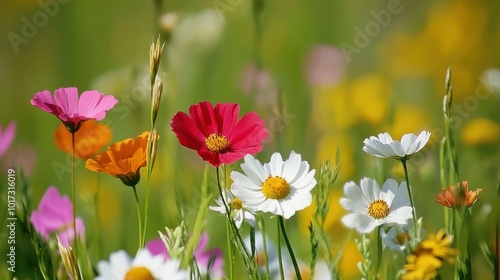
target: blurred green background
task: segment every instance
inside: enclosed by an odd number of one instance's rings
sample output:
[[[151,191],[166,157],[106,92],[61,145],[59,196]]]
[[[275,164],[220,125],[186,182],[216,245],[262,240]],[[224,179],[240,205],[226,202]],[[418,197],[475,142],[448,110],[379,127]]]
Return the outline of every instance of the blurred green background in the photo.
[[[343,213],[338,204],[343,184],[350,180],[358,181],[365,176],[377,178],[381,184],[387,176],[403,181],[402,171],[397,163],[390,160],[376,160],[362,151],[362,139],[386,131],[398,138],[405,134],[429,130],[433,136],[427,148],[410,163],[410,180],[414,188],[417,214],[424,217],[424,228],[433,233],[443,226],[443,209],[433,201],[440,189],[438,143],[443,132],[442,101],[446,68],[451,67],[455,106],[453,110],[461,180],[468,180],[472,189],[482,188],[483,192],[474,208],[476,234],[473,238],[490,241],[493,233],[499,177],[500,93],[500,1],[335,1],[315,0],[297,3],[281,0],[265,2],[261,13],[253,13],[253,1],[71,1],[5,0],[0,11],[0,83],[1,87],[0,124],[4,127],[12,120],[17,121],[17,134],[12,148],[2,159],[5,167],[15,157],[26,164],[31,193],[31,208],[35,208],[48,185],[56,185],[62,193],[70,194],[69,157],[55,147],[53,134],[60,121],[29,104],[36,92],[70,86],[77,86],[80,92],[91,89],[116,96],[120,103],[107,114],[106,122],[112,126],[113,142],[138,135],[149,128],[149,99],[148,72],[149,44],[159,34],[168,39],[160,68],[165,84],[159,119],[160,140],[152,187],[148,238],[155,238],[158,230],[180,224],[180,208],[191,226],[197,210],[203,163],[194,152],[181,147],[169,127],[172,116],[178,111],[187,111],[190,104],[202,101],[240,103],[243,113],[256,110],[265,121],[271,136],[258,157],[264,163],[275,150],[287,154],[294,149],[316,168],[326,159],[334,158],[337,145],[342,149],[342,171],[332,198],[330,229],[333,239],[340,245],[348,234],[339,221]],[[133,193],[116,179],[88,171],[81,162],[77,167],[78,213],[85,218],[89,237],[95,230],[95,191],[99,189],[98,208],[103,246],[92,245],[99,259],[108,259],[109,253],[122,248],[134,253],[137,237]],[[210,212],[206,226],[212,246],[225,246],[223,217]],[[306,237],[310,210],[291,218],[292,238]],[[355,249],[349,247],[343,267],[346,276],[356,277]],[[34,265],[29,246],[19,245],[18,266]],[[475,249],[473,265],[477,272],[484,270],[485,265],[479,251]],[[174,27],[159,20],[167,13],[175,13],[178,18]],[[256,79],[245,78],[249,65],[257,65]],[[298,248],[300,257],[307,261],[308,245]],[[206,9],[215,9],[215,16],[207,16]],[[238,163],[230,167],[238,170]],[[256,29],[255,18],[261,30]]]

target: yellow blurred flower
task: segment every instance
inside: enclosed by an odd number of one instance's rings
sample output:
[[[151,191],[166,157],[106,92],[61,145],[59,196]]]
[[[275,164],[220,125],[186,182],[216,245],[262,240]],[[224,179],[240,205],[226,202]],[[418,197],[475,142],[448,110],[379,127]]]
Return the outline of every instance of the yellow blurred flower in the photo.
[[[500,125],[492,120],[484,118],[478,118],[469,122],[462,130],[460,134],[463,142],[467,145],[471,145],[471,146],[484,144],[497,142],[500,136]]]
[[[418,131],[429,130],[428,112],[423,108],[418,106],[402,104],[396,107],[394,113],[393,122],[387,130],[391,136],[395,139],[401,139],[402,136],[410,132]]]
[[[424,240],[415,250],[412,254],[407,257],[407,263],[404,267],[406,272],[403,276],[403,280],[411,280],[431,279],[437,275],[437,271],[442,265],[444,260],[449,262],[453,262],[457,252],[454,248],[449,248],[452,243],[453,237],[446,234],[445,230],[441,229],[437,234],[430,234],[428,239]]]
[[[336,135],[326,134],[328,135],[321,136],[318,140],[316,147],[317,152],[316,153],[317,158],[316,162],[320,164],[326,160],[331,159],[336,159],[337,147],[339,145],[341,149],[341,158],[340,156],[341,171],[339,175],[338,181],[345,181],[349,179],[354,173],[356,169],[356,165],[354,153],[354,149],[357,148],[361,149],[362,145],[361,140],[358,145],[354,147],[352,146],[357,144],[346,134]]]
[[[358,114],[361,119],[372,124],[379,124],[384,121],[385,121],[388,109],[389,95],[390,90],[387,80],[377,75],[372,74],[363,77],[357,80],[352,84],[351,89],[352,103],[354,111]]]
[[[373,74],[369,74],[351,82],[344,81],[332,87],[327,87],[316,90],[313,95],[313,117],[317,126],[323,131],[345,130],[360,122],[366,122],[372,124],[377,124],[382,123],[386,119],[388,108],[388,101],[390,96],[389,85],[387,81],[380,76]]]
[[[350,87],[345,81],[333,87],[320,89],[313,94],[313,113],[314,124],[317,125],[320,130],[325,132],[340,129],[346,129],[354,125],[358,120],[357,114],[353,110],[350,93]]]
[[[85,202],[85,206],[89,207],[88,212],[95,214],[98,214],[100,224],[105,230],[114,229],[120,220],[121,206],[121,199],[119,194],[111,189],[108,185],[103,184],[104,180],[98,178],[100,174],[96,176],[84,176],[79,184],[83,187],[78,190],[79,197]],[[97,198],[97,205],[95,205],[95,198]],[[94,213],[96,209],[99,213]]]
[[[411,35],[399,33],[390,38],[380,46],[381,61],[388,66],[390,73],[396,78],[405,78],[413,76],[432,78],[436,86],[436,92],[441,94],[444,87],[443,82],[446,69],[449,65],[452,70],[453,78],[454,96],[458,99],[462,99],[472,92],[479,83],[478,78],[481,74],[490,64],[491,58],[487,56],[491,47],[491,39],[495,35],[487,33],[490,12],[483,1],[474,1],[458,0],[435,5],[430,9],[425,26],[421,31]]]

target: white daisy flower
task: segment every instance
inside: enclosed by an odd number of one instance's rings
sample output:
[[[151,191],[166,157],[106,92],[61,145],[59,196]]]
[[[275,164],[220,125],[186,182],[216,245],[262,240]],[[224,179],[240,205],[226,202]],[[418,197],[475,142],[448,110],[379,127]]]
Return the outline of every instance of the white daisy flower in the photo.
[[[250,226],[255,227],[255,216],[250,212],[245,209],[245,206],[241,200],[233,195],[229,190],[224,190],[223,194],[224,200],[227,204],[231,212],[231,216],[235,223],[239,229],[245,220]],[[217,206],[209,206],[210,210],[216,211],[226,215],[226,211],[223,200],[220,196],[216,201]]]
[[[155,280],[186,280],[190,279],[190,273],[186,270],[179,270],[179,261],[174,259],[165,261],[164,257],[161,255],[154,256],[147,250],[139,251],[133,260],[123,249],[119,251],[111,254],[109,261],[99,261],[97,264],[98,275],[94,280],[117,280],[132,279]]]
[[[412,208],[409,201],[406,186],[406,182],[402,182],[399,186],[397,182],[393,179],[388,179],[383,185],[381,190],[377,182],[373,179],[364,177],[360,183],[361,187],[358,187],[353,181],[349,182],[344,185],[344,192],[346,197],[340,199],[341,205],[347,210],[351,212],[342,218],[342,222],[349,228],[354,228],[361,233],[369,233],[376,227],[383,224],[406,224],[406,220],[412,218]]]
[[[280,153],[274,153],[271,158],[270,162],[263,165],[256,159],[252,155],[248,154],[244,157],[244,162],[241,167],[245,174],[234,171],[230,174],[233,181],[233,186],[232,193],[242,200],[244,205],[252,212],[260,211],[282,216],[287,219],[294,215],[296,211],[304,209],[312,203],[311,189],[316,185],[316,181],[314,177],[315,169],[309,171],[309,165],[306,161],[302,161],[300,155],[292,151],[288,159],[284,162]]]
[[[401,142],[393,139],[388,133],[382,133],[377,136],[379,137],[371,136],[363,141],[364,145],[363,150],[371,155],[383,158],[408,159],[423,148],[429,140],[431,133],[427,131],[422,131],[418,137],[414,134],[406,134],[402,137]]]

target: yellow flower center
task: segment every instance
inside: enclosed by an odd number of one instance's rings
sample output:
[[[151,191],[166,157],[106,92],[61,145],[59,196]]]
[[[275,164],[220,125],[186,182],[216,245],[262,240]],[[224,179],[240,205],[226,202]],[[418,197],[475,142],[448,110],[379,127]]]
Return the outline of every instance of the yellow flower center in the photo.
[[[230,203],[229,201],[229,205],[231,209],[238,210],[242,209],[242,201],[238,198],[234,198]]]
[[[145,267],[135,267],[131,269],[126,273],[124,280],[155,280],[155,279],[150,271]]]
[[[268,198],[273,199],[277,199],[277,200],[285,198],[290,192],[290,186],[286,180],[278,176],[273,177],[269,176],[264,182],[262,186],[262,191],[264,195]]]
[[[211,151],[215,153],[222,153],[226,152],[229,147],[231,143],[230,142],[227,138],[226,136],[214,133],[211,133],[208,138],[205,139],[205,144],[207,148]]]
[[[397,243],[400,245],[403,245],[407,242],[411,240],[411,239],[410,235],[406,232],[400,232],[402,233],[398,233],[396,236]]]
[[[387,217],[389,213],[389,208],[386,202],[382,200],[378,199],[371,203],[368,209],[368,214],[374,218],[379,219]]]
[[[256,252],[255,256],[254,257],[258,266],[260,267],[264,267],[266,264],[266,254],[262,252]]]

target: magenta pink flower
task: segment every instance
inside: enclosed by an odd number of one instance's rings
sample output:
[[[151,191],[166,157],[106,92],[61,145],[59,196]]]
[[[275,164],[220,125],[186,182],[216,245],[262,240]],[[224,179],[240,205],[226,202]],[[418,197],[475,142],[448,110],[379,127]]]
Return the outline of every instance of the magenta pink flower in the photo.
[[[30,102],[34,106],[54,115],[60,119],[71,133],[75,133],[86,120],[93,119],[99,121],[105,117],[107,111],[114,107],[117,101],[112,95],[105,96],[97,91],[93,90],[83,92],[79,99],[77,87],[69,87],[67,88],[61,88],[54,91],[54,96],[47,90],[40,92],[38,92]]]
[[[218,248],[206,249],[209,239],[208,234],[203,233],[200,239],[200,241],[195,251],[194,256],[200,270],[204,274],[209,274],[218,278],[224,278],[223,261],[222,250]],[[164,256],[165,260],[170,258],[169,254],[161,238],[157,238],[146,243],[146,248],[153,256],[160,255]],[[211,264],[211,267],[208,266]]]
[[[8,149],[13,141],[13,140],[15,136],[16,126],[16,121],[11,121],[8,126],[7,126],[4,131],[0,125],[0,156],[1,158]]]
[[[74,238],[72,215],[73,207],[68,196],[61,196],[56,187],[50,186],[46,191],[39,204],[39,211],[33,211],[30,219],[38,233],[48,241],[50,240],[50,233],[56,233],[63,246],[69,246]],[[81,217],[76,217],[76,227],[77,235],[83,236],[85,232],[85,227]]]
[[[189,116],[183,112],[178,112],[173,118],[171,124],[172,131],[174,132],[179,140],[180,144],[188,148],[196,150],[202,159],[217,167],[223,164],[229,164],[241,159],[247,154],[255,154],[261,151],[263,141],[268,135],[267,131],[264,127],[264,122],[256,113],[252,112],[245,114],[242,118],[238,120],[240,109],[239,104],[229,103],[219,103],[214,107],[208,102],[202,102],[198,104],[190,106],[189,112]]]

